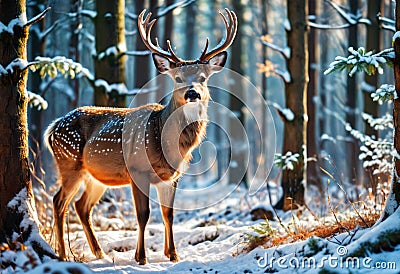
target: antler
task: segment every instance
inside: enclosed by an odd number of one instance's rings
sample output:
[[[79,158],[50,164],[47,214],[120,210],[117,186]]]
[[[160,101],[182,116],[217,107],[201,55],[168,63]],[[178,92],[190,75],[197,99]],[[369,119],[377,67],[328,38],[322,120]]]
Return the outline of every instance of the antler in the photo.
[[[209,44],[209,40],[207,37],[206,42],[206,43],[203,51],[199,59],[201,61],[208,61],[219,53],[227,49],[232,43],[236,35],[237,29],[237,18],[235,13],[227,8],[225,8],[229,21],[229,24],[227,19],[224,14],[220,10],[219,12],[224,22],[226,29],[226,35],[225,39],[222,39],[218,45],[209,52],[207,53],[208,46]]]
[[[185,62],[177,56],[172,49],[171,44],[169,40],[167,40],[167,43],[168,51],[166,51],[160,47],[158,43],[158,39],[156,37],[156,45],[153,44],[151,40],[151,30],[153,26],[156,22],[158,20],[154,19],[150,22],[150,18],[152,14],[150,11],[147,15],[143,20],[144,15],[146,11],[145,8],[140,14],[138,18],[138,27],[142,40],[148,49],[152,52],[160,55],[175,63]]]

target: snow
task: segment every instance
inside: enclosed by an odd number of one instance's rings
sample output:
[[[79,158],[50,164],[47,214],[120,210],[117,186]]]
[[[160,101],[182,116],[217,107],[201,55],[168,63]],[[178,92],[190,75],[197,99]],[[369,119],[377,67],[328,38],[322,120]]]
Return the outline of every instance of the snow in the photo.
[[[16,58],[9,64],[5,67],[5,68],[0,65],[0,77],[5,76],[5,75],[14,73],[15,68],[16,69],[23,70],[27,68],[29,64],[28,63],[25,59],[17,58]]]
[[[113,46],[109,47],[105,50],[101,52],[97,55],[100,60],[108,56],[114,55],[115,56],[116,56],[127,51],[125,42],[120,44],[116,46]]]
[[[293,121],[295,116],[294,115],[294,114],[290,109],[286,108],[282,109],[281,108],[281,113],[284,115],[286,120],[289,121]]]
[[[267,249],[259,247],[248,253],[241,252],[246,243],[246,235],[256,235],[248,228],[260,221],[250,221],[247,208],[243,208],[243,197],[237,192],[223,202],[210,208],[193,211],[178,211],[175,217],[174,234],[180,259],[179,263],[171,263],[163,254],[163,245],[164,229],[157,205],[152,205],[152,218],[147,228],[146,235],[147,253],[149,264],[142,266],[137,264],[134,260],[137,230],[102,231],[98,232],[100,242],[107,254],[105,259],[97,260],[91,253],[85,241],[84,234],[80,229],[70,234],[70,238],[75,240],[72,244],[76,256],[85,260],[88,267],[96,273],[246,273],[262,273],[274,270],[280,273],[291,273],[295,270],[299,273],[313,273],[323,269],[333,271],[354,270],[358,273],[374,273],[372,268],[378,262],[382,263],[397,262],[398,249],[393,253],[368,254],[365,258],[358,258],[353,267],[351,253],[358,249],[361,245],[377,238],[376,236],[386,232],[391,228],[400,226],[400,210],[383,223],[375,226],[372,230],[359,229],[350,235],[346,232],[329,239],[314,237],[291,244],[282,245]],[[54,265],[44,264],[30,273],[40,273],[47,267],[52,267],[61,271],[74,266],[83,267],[74,263],[58,263]],[[311,220],[295,218],[299,226],[306,225],[311,227],[317,223]],[[283,215],[284,222],[292,218],[290,214]],[[278,225],[274,221],[270,221],[275,230]],[[346,255],[350,255],[350,259],[346,259]]]
[[[396,31],[394,35],[393,36],[392,40],[393,42],[400,37],[400,31]]]
[[[119,83],[109,84],[106,80],[102,79],[97,79],[96,81],[95,79],[94,85],[97,87],[103,87],[105,91],[109,93],[109,92],[116,91],[120,94],[128,94],[129,92],[125,84],[123,83]]]
[[[290,23],[289,19],[285,19],[284,23],[284,27],[287,32],[291,31],[291,21]]]
[[[3,32],[8,32],[6,33],[13,34],[14,32],[14,27],[16,26],[23,27],[25,24],[27,20],[26,18],[26,14],[24,13],[23,13],[18,17],[20,18],[16,18],[10,21],[7,26],[0,22],[0,34]]]
[[[30,271],[29,271],[25,273],[34,274],[52,273],[65,274],[76,273],[87,274],[91,274],[93,273],[88,267],[83,264],[79,263],[59,262],[48,262],[37,267]]]
[[[286,273],[314,273],[325,270],[335,272],[375,273],[377,265],[393,268],[393,262],[398,264],[400,248],[395,246],[393,252],[368,253],[363,257],[357,258],[351,254],[369,243],[377,241],[380,235],[384,235],[400,227],[400,209],[385,221],[376,225],[371,229],[359,229],[339,234],[327,239],[312,237],[306,240],[268,248],[258,247],[247,253],[243,251],[249,241],[249,237],[260,236],[250,227],[260,224],[260,220],[254,222],[249,213],[252,209],[262,207],[272,211],[270,204],[255,197],[249,197],[244,190],[238,189],[230,196],[221,202],[210,207],[193,210],[175,210],[174,235],[180,262],[172,263],[163,255],[164,231],[159,205],[152,200],[151,207],[151,217],[145,233],[147,253],[149,264],[143,266],[136,263],[134,259],[137,236],[138,232],[132,202],[120,198],[131,191],[127,187],[96,206],[93,218],[99,241],[107,255],[106,258],[98,260],[92,255],[83,231],[71,207],[69,215],[69,235],[70,243],[75,259],[85,263],[62,262],[48,261],[33,268],[28,259],[32,260],[30,246],[26,251],[15,253],[11,251],[1,252],[0,260],[12,259],[20,266],[19,271],[23,270],[29,273],[71,273],[75,270],[84,273],[137,273],[267,273],[273,272]],[[295,231],[297,227],[306,227],[310,229],[320,224],[322,219],[318,220],[309,214],[304,213],[299,218],[291,212],[277,211],[283,224],[275,220],[268,221],[274,233],[285,233],[286,228]],[[337,218],[344,220],[351,211],[337,211]],[[8,205],[17,206],[20,200],[26,198],[24,192]],[[274,196],[279,193],[276,184],[271,183],[270,187]],[[176,204],[193,203],[191,201],[177,197]],[[333,216],[324,216],[324,222],[335,223]],[[385,269],[385,273],[398,273],[399,266],[395,269]],[[1,273],[14,273],[13,269],[7,268]],[[350,264],[354,260],[360,266]],[[309,203],[314,208],[316,203]],[[74,259],[70,253],[70,260]],[[309,196],[315,196],[315,192]]]
[[[294,113],[288,108],[284,108],[277,103],[275,102],[269,102],[270,105],[274,107],[283,118],[288,121],[293,121],[295,117]]]
[[[41,96],[38,94],[34,93],[30,91],[27,91],[28,103],[31,107],[35,107],[36,108],[39,110],[43,109],[43,110],[47,109],[48,105],[47,101]]]

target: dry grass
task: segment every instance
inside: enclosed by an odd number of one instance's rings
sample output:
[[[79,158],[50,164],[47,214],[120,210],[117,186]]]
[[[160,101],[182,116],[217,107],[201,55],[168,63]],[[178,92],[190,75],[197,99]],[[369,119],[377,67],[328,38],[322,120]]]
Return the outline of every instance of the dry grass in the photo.
[[[337,198],[334,198],[329,195],[328,189],[326,190],[327,196],[326,205],[329,209],[328,216],[322,216],[318,217],[308,206],[303,206],[313,217],[317,221],[317,225],[312,226],[308,225],[301,225],[305,222],[298,221],[297,217],[301,219],[304,213],[298,210],[292,212],[293,219],[290,227],[286,224],[277,215],[279,226],[284,230],[279,232],[277,228],[273,229],[266,219],[264,223],[251,227],[259,236],[249,235],[245,246],[241,252],[248,252],[259,246],[266,248],[292,243],[305,240],[313,236],[323,238],[331,238],[341,233],[346,232],[351,236],[354,230],[364,228],[372,227],[379,218],[384,207],[389,190],[389,183],[378,184],[377,191],[373,194],[370,188],[365,194],[358,197],[358,201],[352,202],[343,188],[342,189],[346,198],[346,202]]]
[[[353,216],[345,220],[343,220],[338,223],[323,223],[315,227],[309,228],[298,226],[296,231],[288,231],[284,234],[280,234],[276,233],[270,234],[263,237],[255,237],[251,236],[249,239],[248,244],[242,251],[244,252],[248,252],[259,246],[266,248],[292,243],[305,240],[313,236],[323,238],[328,238],[333,237],[338,234],[345,232],[350,232],[358,228],[367,228],[372,226],[378,219],[380,215],[378,214],[368,214],[370,215],[365,215],[362,220],[359,216]]]

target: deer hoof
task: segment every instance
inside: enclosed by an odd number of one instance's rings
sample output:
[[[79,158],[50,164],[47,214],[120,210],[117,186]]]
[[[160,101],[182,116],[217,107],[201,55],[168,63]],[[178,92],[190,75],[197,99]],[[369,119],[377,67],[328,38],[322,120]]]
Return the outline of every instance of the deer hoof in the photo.
[[[139,265],[143,265],[147,264],[147,260],[146,257],[142,258],[139,257],[138,254],[135,254],[135,259],[138,263]]]
[[[95,255],[97,259],[101,259],[105,258],[105,255],[103,251],[101,250],[98,251],[97,252],[96,250]]]
[[[179,258],[177,254],[171,254],[169,257],[171,262],[179,262]]]

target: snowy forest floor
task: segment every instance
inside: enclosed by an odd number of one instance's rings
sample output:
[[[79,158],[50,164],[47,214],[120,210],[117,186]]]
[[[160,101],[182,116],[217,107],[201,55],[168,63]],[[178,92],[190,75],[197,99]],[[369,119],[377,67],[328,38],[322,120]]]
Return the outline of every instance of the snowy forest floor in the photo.
[[[179,263],[172,263],[163,255],[164,229],[159,208],[156,202],[151,202],[151,216],[146,231],[146,247],[149,264],[142,266],[137,264],[134,259],[137,236],[137,227],[132,202],[126,198],[129,189],[109,193],[96,207],[93,213],[93,220],[101,246],[107,255],[105,259],[97,260],[91,253],[84,234],[72,207],[69,212],[67,233],[69,260],[83,262],[93,271],[99,273],[289,273],[297,272],[302,273],[376,273],[378,268],[385,273],[399,273],[400,267],[400,211],[386,221],[370,229],[379,215],[380,205],[376,205],[377,197],[365,196],[362,202],[343,202],[344,197],[333,191],[325,208],[317,200],[318,194],[310,195],[315,201],[310,208],[289,212],[278,211],[271,221],[259,220],[253,221],[250,211],[258,207],[271,209],[268,201],[260,202],[260,197],[268,197],[265,193],[257,197],[249,197],[240,189],[218,204],[207,208],[189,211],[176,211],[174,229],[175,241],[180,259]],[[43,217],[46,239],[54,245],[54,237],[51,227],[51,208],[50,197],[42,194],[38,203],[39,218]],[[33,273],[40,273],[44,268],[33,269]],[[192,202],[183,200],[177,197],[177,203]],[[279,189],[273,187],[276,195]]]

